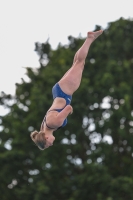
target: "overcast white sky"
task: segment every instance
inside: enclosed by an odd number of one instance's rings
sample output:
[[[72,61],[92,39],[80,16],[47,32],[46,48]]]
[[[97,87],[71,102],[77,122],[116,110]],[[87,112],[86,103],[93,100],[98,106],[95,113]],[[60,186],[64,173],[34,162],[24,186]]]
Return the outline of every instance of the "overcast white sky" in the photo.
[[[0,92],[3,91],[6,93],[15,94],[15,83],[21,81],[21,77],[25,77],[25,71],[24,67],[39,67],[38,57],[34,51],[34,43],[38,41],[39,42],[45,42],[49,36],[50,38],[50,43],[54,49],[56,48],[59,42],[66,45],[68,34],[77,37],[81,34],[85,38],[87,30],[88,31],[94,30],[95,25],[100,25],[105,29],[108,22],[115,21],[122,17],[126,19],[133,19],[133,0],[97,0],[93,1],[85,0],[0,0]]]

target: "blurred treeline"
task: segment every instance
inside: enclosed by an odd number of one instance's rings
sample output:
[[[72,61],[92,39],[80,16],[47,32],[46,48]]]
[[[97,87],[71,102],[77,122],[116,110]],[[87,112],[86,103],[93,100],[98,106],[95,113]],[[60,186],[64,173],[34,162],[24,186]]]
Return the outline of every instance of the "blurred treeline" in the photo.
[[[0,117],[0,199],[3,200],[100,200],[124,200],[133,199],[133,21],[122,19],[109,23],[103,34],[93,43],[87,57],[82,82],[80,87],[73,96],[72,105],[74,110],[73,114],[69,116],[67,126],[54,133],[56,139],[53,146],[43,151],[39,150],[30,139],[30,132],[40,129],[40,125],[47,110],[51,105],[52,101],[52,96],[51,91],[52,87],[72,65],[74,55],[83,43],[85,38],[75,38],[72,36],[68,36],[68,45],[63,45],[59,44],[56,50],[52,49],[49,41],[43,44],[35,43],[35,50],[39,56],[40,68],[35,69],[27,68],[28,83],[22,79],[22,83],[16,85],[16,92],[15,96],[0,93],[0,104],[9,109],[9,113]],[[101,26],[96,26],[94,30],[99,30]]]

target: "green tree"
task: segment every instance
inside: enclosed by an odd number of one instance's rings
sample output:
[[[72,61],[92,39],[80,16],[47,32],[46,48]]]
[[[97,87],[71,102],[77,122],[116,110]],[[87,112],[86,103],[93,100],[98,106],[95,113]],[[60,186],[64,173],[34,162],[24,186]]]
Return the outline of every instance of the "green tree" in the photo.
[[[56,139],[53,146],[44,151],[40,151],[33,143],[30,138],[30,132],[36,129],[40,130],[40,125],[47,110],[50,106],[52,102],[51,88],[62,76],[69,68],[72,64],[73,57],[75,53],[82,44],[85,39],[68,36],[68,45],[63,45],[59,44],[56,50],[52,49],[48,40],[45,44],[35,43],[35,50],[39,56],[40,68],[35,70],[31,68],[27,68],[28,83],[23,80],[21,84],[17,84],[15,97],[1,93],[0,103],[9,109],[9,113],[1,118],[0,147],[0,160],[1,166],[0,181],[0,195],[2,200],[20,200],[24,198],[27,200],[40,200],[44,199],[49,200],[73,200],[78,199],[87,200],[118,200],[133,199],[132,189],[133,187],[133,180],[132,165],[133,155],[132,149],[133,143],[133,83],[132,79],[133,75],[133,48],[132,44],[133,38],[133,21],[121,19],[115,22],[109,23],[102,36],[92,45],[88,56],[86,60],[86,64],[81,85],[79,89],[73,96],[72,105],[74,109],[74,113],[68,118],[68,125],[55,133]],[[96,26],[95,30],[99,30],[100,26]]]

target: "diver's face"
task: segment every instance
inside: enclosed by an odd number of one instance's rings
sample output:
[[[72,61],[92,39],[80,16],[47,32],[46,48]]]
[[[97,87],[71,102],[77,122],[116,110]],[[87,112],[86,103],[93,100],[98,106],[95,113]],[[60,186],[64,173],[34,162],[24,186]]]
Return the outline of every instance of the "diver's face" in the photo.
[[[51,134],[46,136],[45,135],[46,145],[45,143],[45,148],[49,148],[48,147],[52,146],[55,139],[55,137]]]

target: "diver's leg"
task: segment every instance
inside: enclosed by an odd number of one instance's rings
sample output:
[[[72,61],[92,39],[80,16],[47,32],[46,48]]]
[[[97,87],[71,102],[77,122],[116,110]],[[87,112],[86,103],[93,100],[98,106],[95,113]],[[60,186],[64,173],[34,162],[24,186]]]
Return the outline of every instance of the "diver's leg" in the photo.
[[[85,41],[81,47],[76,53],[74,57],[73,65],[72,66],[61,79],[58,83],[63,91],[68,94],[71,95],[77,90],[80,84],[82,76],[82,73],[84,68],[85,60],[87,56],[90,46],[95,39],[100,35],[101,35],[103,31],[101,30],[99,31],[93,32],[89,32],[87,33],[87,37]]]

